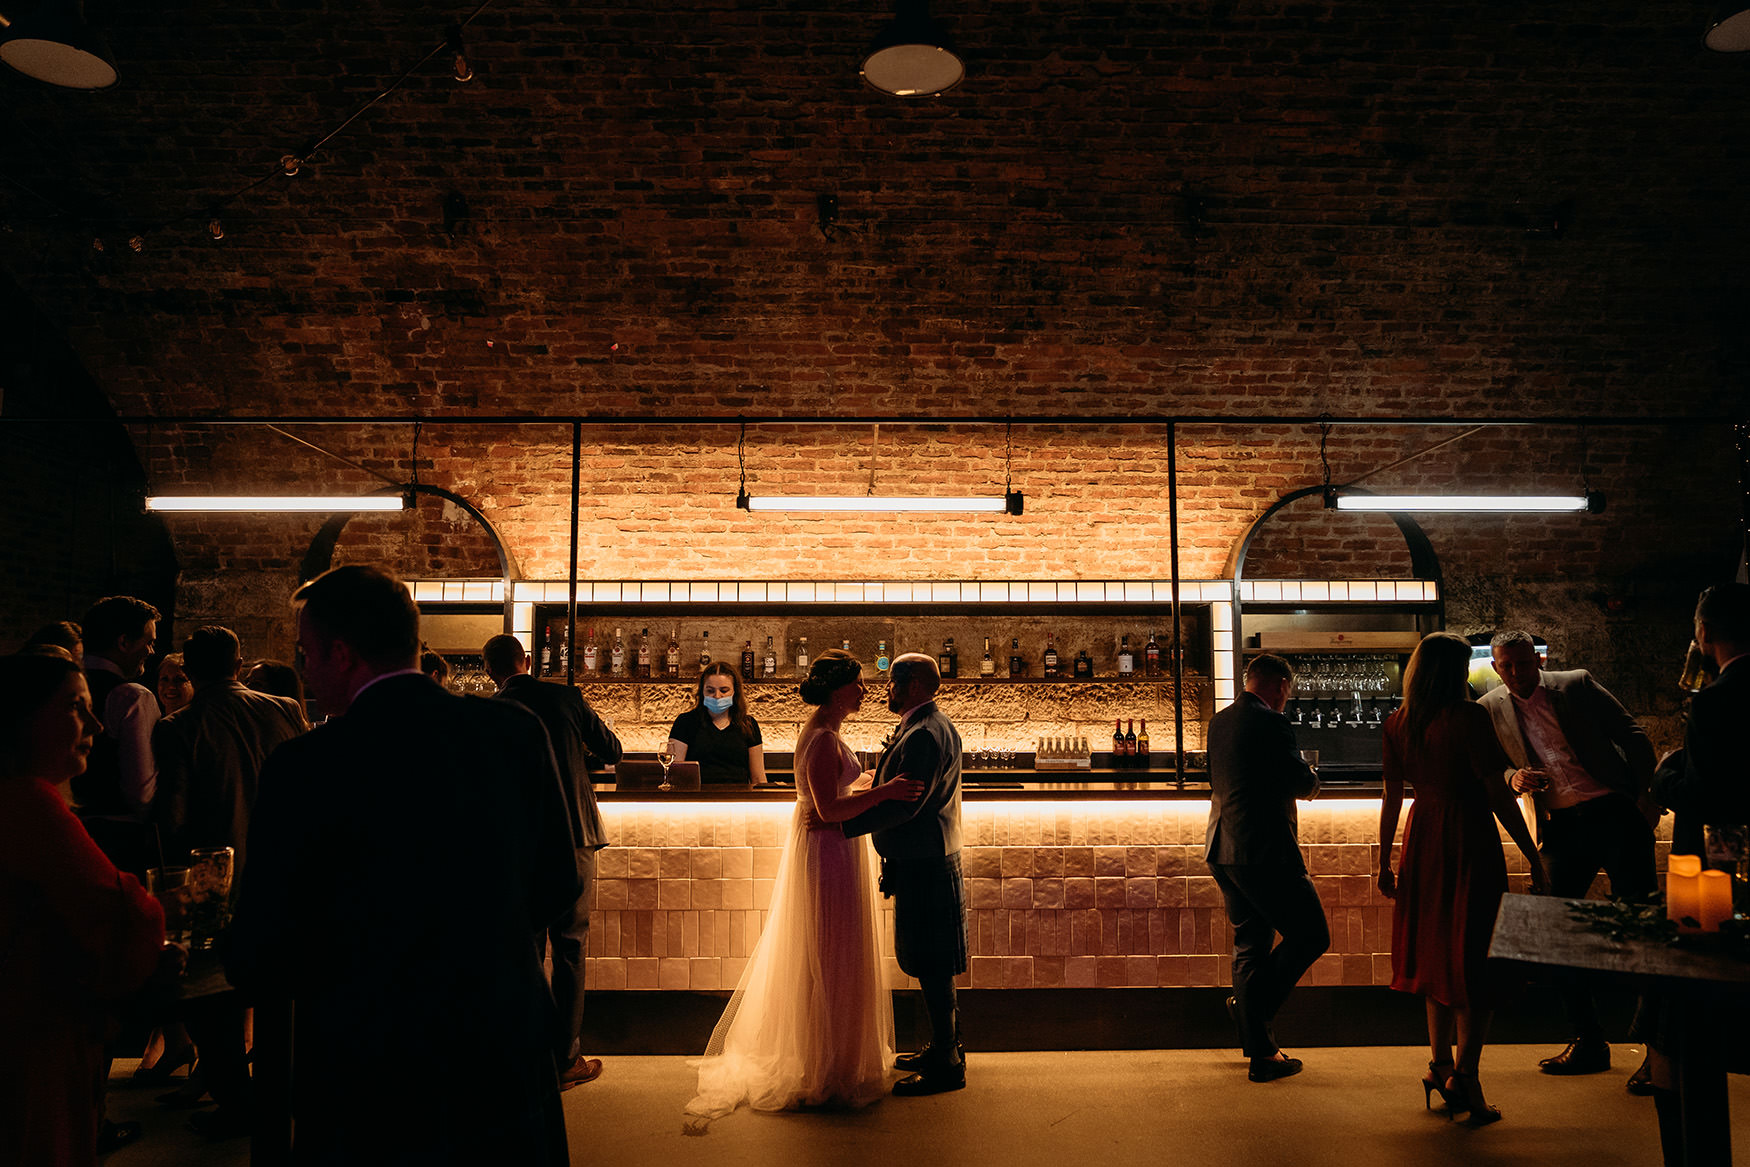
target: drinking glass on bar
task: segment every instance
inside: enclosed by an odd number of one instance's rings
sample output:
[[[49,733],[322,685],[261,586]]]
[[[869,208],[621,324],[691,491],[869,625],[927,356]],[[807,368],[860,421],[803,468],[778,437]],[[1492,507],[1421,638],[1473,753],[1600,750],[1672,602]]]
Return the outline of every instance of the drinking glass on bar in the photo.
[[[666,746],[657,752],[656,759],[662,768],[662,777],[658,789],[664,791],[673,790],[668,778],[669,769],[673,762],[673,753]]]
[[[234,868],[234,849],[229,846],[191,850],[189,873],[186,887],[192,950],[210,950],[230,919],[230,897]]]

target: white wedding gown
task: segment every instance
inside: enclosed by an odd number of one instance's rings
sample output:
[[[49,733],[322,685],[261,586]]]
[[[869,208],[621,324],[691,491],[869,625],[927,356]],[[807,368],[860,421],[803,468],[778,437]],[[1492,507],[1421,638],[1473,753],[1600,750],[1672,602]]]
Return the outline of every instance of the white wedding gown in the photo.
[[[811,802],[806,776],[798,772],[796,805],[763,930],[734,994],[714,1030],[698,1068],[698,1087],[686,1113],[708,1119],[727,1114],[744,1102],[756,1110],[780,1110],[806,1106],[864,1106],[885,1094],[893,1058],[893,1021],[880,958],[875,858],[866,838],[847,839],[836,829],[808,831],[803,824]],[[841,795],[861,771],[854,756],[834,733]],[[799,767],[820,730],[797,742]]]

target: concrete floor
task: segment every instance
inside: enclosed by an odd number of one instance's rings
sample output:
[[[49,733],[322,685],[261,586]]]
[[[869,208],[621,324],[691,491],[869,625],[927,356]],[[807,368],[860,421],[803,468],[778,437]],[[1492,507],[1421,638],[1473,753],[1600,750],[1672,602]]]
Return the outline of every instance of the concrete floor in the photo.
[[[1483,1061],[1483,1080],[1504,1121],[1472,1130],[1425,1111],[1417,1080],[1426,1062],[1425,1050],[1400,1047],[1322,1048],[1290,1051],[1306,1058],[1306,1072],[1280,1083],[1250,1084],[1235,1053],[1213,1050],[973,1053],[967,1090],[934,1098],[886,1100],[860,1113],[764,1115],[739,1110],[693,1138],[683,1133],[682,1111],[693,1086],[685,1058],[613,1056],[602,1078],[565,1095],[573,1162],[632,1167],[767,1167],[771,1164],[889,1167],[1185,1162],[1201,1167],[1257,1167],[1259,1163],[1317,1167],[1549,1166],[1556,1163],[1657,1165],[1660,1161],[1652,1101],[1628,1096],[1622,1084],[1641,1052],[1620,1044],[1612,1048],[1617,1067],[1607,1074],[1563,1079],[1538,1074],[1536,1060],[1555,1051],[1541,1046],[1491,1046]],[[110,1116],[146,1122],[147,1138],[109,1157],[107,1167],[242,1167],[249,1162],[246,1140],[211,1144],[181,1128],[187,1113],[161,1110],[152,1100],[157,1091],[120,1088],[133,1063],[118,1062]],[[1735,1144],[1750,1150],[1750,1078],[1731,1078]]]

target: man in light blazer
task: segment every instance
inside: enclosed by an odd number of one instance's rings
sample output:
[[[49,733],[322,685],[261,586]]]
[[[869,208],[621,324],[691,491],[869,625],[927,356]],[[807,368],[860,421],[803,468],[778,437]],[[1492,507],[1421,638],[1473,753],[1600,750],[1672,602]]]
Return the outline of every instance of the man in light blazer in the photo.
[[[1298,846],[1296,800],[1316,795],[1318,777],[1300,756],[1293,727],[1281,713],[1294,686],[1292,665],[1280,656],[1265,653],[1250,660],[1240,698],[1212,719],[1208,739],[1211,792],[1205,859],[1225,900],[1234,931],[1232,975],[1234,994],[1228,1000],[1253,1082],[1271,1081],[1299,1073],[1303,1062],[1284,1055],[1273,1036],[1273,1019],[1300,978],[1330,946],[1329,925]]]
[[[968,969],[969,945],[961,856],[961,738],[952,723],[933,701],[941,680],[935,659],[911,652],[894,659],[888,707],[902,719],[876,767],[876,784],[903,776],[925,783],[925,792],[917,802],[890,800],[841,824],[847,838],[869,833],[882,862],[881,888],[894,901],[896,958],[901,969],[918,980],[931,1023],[932,1041],[925,1051],[896,1059],[897,1068],[915,1071],[894,1085],[899,1096],[935,1094],[965,1085],[965,1064],[959,1036],[954,978]]]
[[[1639,900],[1657,891],[1653,830],[1639,803],[1649,788],[1656,756],[1645,732],[1617,700],[1585,670],[1545,671],[1533,637],[1521,630],[1499,632],[1491,642],[1493,667],[1503,681],[1478,702],[1489,711],[1499,742],[1515,767],[1502,775],[1515,792],[1534,800],[1552,895],[1569,898],[1584,897],[1601,868],[1608,874],[1613,897]],[[1565,1050],[1540,1062],[1542,1072],[1554,1074],[1596,1073],[1610,1068],[1609,1049],[1590,993],[1572,988],[1564,994],[1575,1036]],[[1630,1089],[1642,1093],[1638,1080],[1631,1078]]]
[[[608,841],[592,787],[592,771],[619,762],[624,751],[619,740],[573,686],[541,681],[530,674],[529,658],[521,643],[513,635],[503,634],[490,638],[482,648],[483,667],[498,687],[497,698],[525,707],[541,721],[554,754],[575,842],[580,892],[571,909],[535,936],[537,951],[552,950],[551,986],[558,1014],[555,1053],[562,1091],[593,1080],[603,1072],[601,1059],[587,1057],[581,1049],[584,1010],[586,953],[598,852]]]

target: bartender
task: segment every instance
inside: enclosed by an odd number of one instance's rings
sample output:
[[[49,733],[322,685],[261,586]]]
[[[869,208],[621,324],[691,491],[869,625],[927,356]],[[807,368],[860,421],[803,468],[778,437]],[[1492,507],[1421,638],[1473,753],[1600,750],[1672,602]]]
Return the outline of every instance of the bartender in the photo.
[[[677,717],[670,730],[668,746],[675,762],[690,760],[699,763],[701,784],[749,785],[766,783],[762,736],[757,722],[748,714],[740,678],[727,662],[715,662],[701,672],[698,685],[698,705]]]

